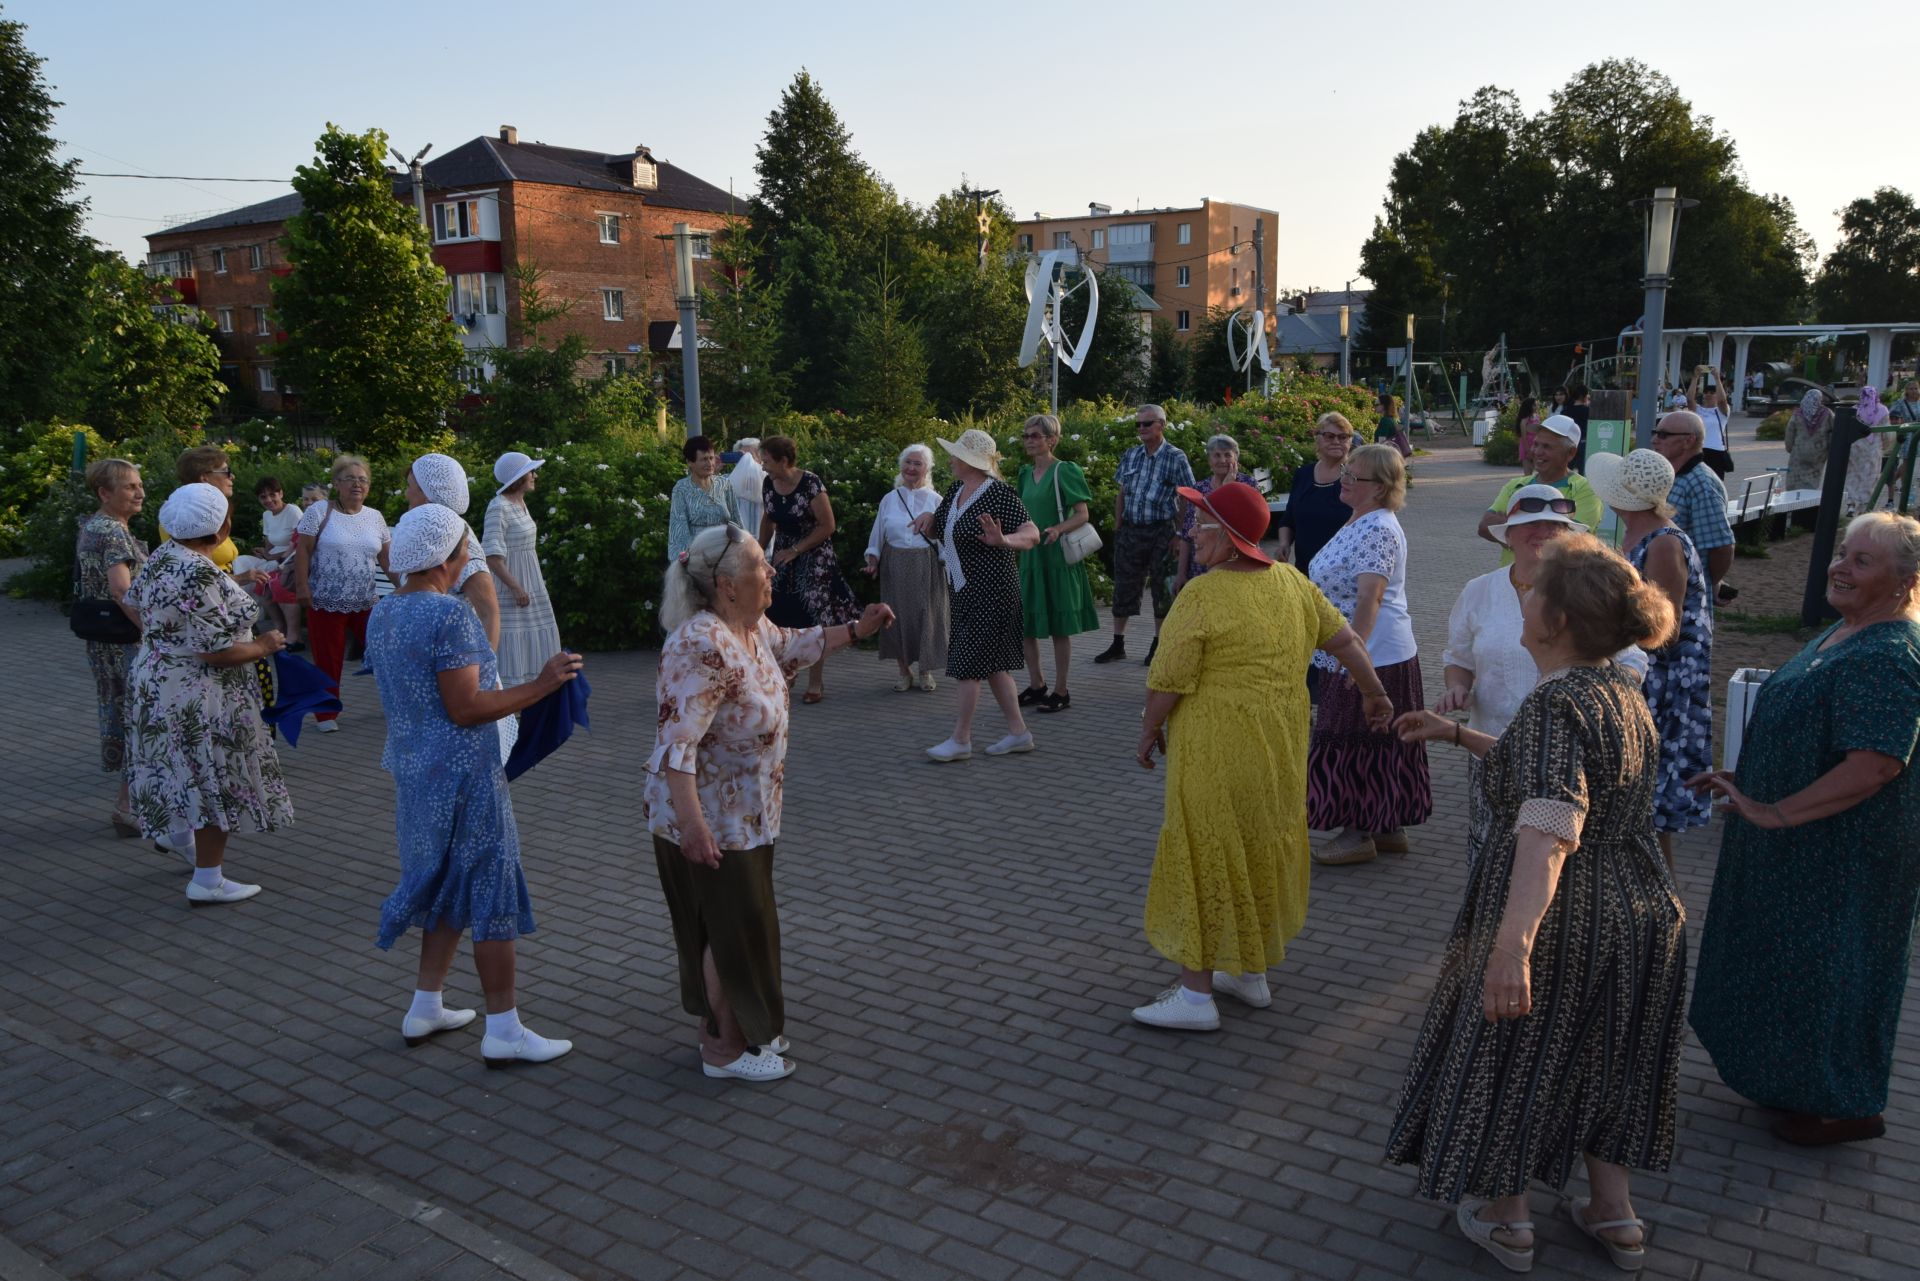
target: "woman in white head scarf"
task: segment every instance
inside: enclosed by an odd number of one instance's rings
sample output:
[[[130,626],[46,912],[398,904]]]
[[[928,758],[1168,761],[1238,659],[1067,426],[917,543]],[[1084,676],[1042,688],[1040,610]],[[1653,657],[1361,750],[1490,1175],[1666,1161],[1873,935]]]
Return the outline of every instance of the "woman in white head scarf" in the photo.
[[[130,810],[145,834],[157,840],[171,832],[192,831],[195,870],[185,894],[193,905],[233,903],[259,893],[259,886],[225,880],[222,864],[229,834],[243,817],[263,832],[289,824],[294,814],[271,740],[260,715],[260,691],[250,667],[286,647],[282,632],[253,633],[258,607],[252,595],[216,566],[208,554],[227,539],[231,524],[230,499],[211,484],[182,485],[164,504],[159,517],[172,536],[148,560],[125,593],[125,605],[139,614],[145,633],[129,670],[127,708],[127,767]]]
[[[401,880],[382,908],[377,944],[386,949],[413,926],[423,930],[416,990],[401,1030],[409,1046],[473,1022],[473,1010],[445,1008],[442,991],[462,934],[471,930],[475,960],[488,1012],[480,1053],[489,1067],[548,1061],[569,1052],[570,1041],[542,1037],[520,1025],[514,987],[517,937],[534,929],[496,724],[573,680],[582,666],[579,654],[556,653],[530,681],[502,691],[495,656],[473,612],[447,594],[467,565],[469,528],[449,507],[429,502],[404,513],[392,539],[388,563],[408,578],[398,592],[377,604],[368,623],[367,657],[376,672],[389,733],[381,765],[394,776]]]
[[[407,495],[410,510],[432,502],[464,517],[469,505],[469,481],[462,465],[450,456],[439,453],[429,453],[415,460],[408,473]],[[450,589],[451,594],[466,601],[478,618],[492,648],[498,651],[500,632],[500,610],[495,584],[479,540],[467,525],[467,561]]]

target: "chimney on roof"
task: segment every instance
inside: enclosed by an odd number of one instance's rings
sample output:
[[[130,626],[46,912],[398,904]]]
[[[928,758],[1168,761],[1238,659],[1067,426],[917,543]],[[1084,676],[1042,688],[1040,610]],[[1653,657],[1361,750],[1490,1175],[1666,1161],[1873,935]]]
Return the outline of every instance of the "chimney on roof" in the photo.
[[[517,145],[518,135],[517,127],[510,125],[502,125],[499,130],[499,141],[511,145]]]
[[[1098,203],[1089,203],[1089,217],[1097,217],[1111,214],[1112,210],[1110,205]]]

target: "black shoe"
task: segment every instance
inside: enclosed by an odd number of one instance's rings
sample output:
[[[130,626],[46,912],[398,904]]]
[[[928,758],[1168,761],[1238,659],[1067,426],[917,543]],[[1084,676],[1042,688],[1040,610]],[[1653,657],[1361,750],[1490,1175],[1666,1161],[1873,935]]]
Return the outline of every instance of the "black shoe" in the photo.
[[[1124,639],[1116,635],[1107,649],[1096,655],[1093,661],[1097,664],[1105,664],[1125,658]]]
[[[1048,696],[1048,688],[1045,684],[1038,686],[1030,686],[1022,690],[1018,697],[1018,706],[1027,707],[1043,702]]]
[[[1150,644],[1149,649],[1143,661],[1143,665],[1150,665],[1153,660],[1156,650],[1157,652],[1157,635]]]
[[[1047,695],[1034,709],[1037,713],[1048,714],[1067,710],[1071,704],[1071,696],[1067,693],[1055,692]]]

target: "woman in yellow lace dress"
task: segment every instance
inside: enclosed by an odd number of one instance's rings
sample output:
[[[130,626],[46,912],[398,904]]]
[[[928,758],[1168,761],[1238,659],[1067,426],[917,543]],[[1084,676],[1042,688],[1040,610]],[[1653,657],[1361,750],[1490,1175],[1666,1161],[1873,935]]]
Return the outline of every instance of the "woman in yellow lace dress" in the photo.
[[[1210,570],[1183,588],[1165,622],[1148,679],[1149,693],[1137,753],[1138,764],[1152,770],[1156,746],[1168,759],[1164,817],[1144,913],[1148,943],[1181,968],[1178,982],[1132,1015],[1138,1022],[1176,1030],[1211,1031],[1220,1025],[1212,993],[1217,986],[1256,1008],[1271,1004],[1265,974],[1304,924],[1310,868],[1305,809],[1310,712],[1305,676],[1313,650],[1323,649],[1344,663],[1363,693],[1369,722],[1384,730],[1393,710],[1362,642],[1309,579],[1259,550],[1269,517],[1266,501],[1253,486],[1234,481],[1207,494],[1183,486],[1179,494],[1198,509],[1193,523],[1194,557]]]

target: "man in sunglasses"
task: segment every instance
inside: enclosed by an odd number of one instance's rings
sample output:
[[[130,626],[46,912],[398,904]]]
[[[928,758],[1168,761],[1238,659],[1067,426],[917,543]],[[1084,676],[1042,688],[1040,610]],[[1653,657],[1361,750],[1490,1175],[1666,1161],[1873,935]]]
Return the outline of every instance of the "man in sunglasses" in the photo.
[[[1491,534],[1492,527],[1506,522],[1510,505],[1517,491],[1528,485],[1550,485],[1573,502],[1573,518],[1590,529],[1598,528],[1603,512],[1601,500],[1584,477],[1571,467],[1582,438],[1580,425],[1565,414],[1547,417],[1535,434],[1532,446],[1533,473],[1508,480],[1479,522],[1478,536],[1502,548],[1501,567],[1511,564],[1514,553]]]
[[[1727,516],[1727,496],[1721,477],[1715,472],[1705,447],[1706,433],[1704,420],[1692,410],[1673,410],[1660,419],[1652,436],[1652,447],[1671,463],[1677,476],[1667,500],[1675,511],[1673,520],[1689,537],[1704,560],[1706,572],[1723,602],[1732,599],[1733,589],[1719,586],[1733,563],[1735,537]]]

